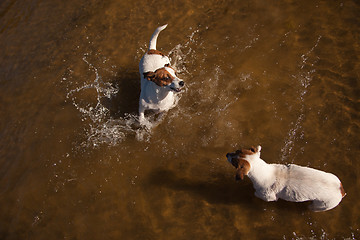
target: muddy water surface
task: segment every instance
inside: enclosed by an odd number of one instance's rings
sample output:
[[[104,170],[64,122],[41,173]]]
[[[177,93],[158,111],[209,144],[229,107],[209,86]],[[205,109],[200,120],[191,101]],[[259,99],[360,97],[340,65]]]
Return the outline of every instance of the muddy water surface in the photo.
[[[0,239],[336,239],[360,239],[360,165],[359,161],[360,107],[359,103],[360,5],[358,1],[159,1],[31,0],[25,1],[5,0],[0,3],[0,210]],[[262,144],[262,158],[269,163],[295,163],[334,173],[341,179],[347,194],[339,206],[325,213],[308,212],[305,204],[295,204],[282,201],[267,203],[255,197],[250,180],[234,182],[234,168],[225,160],[225,154],[238,148]],[[150,36],[156,27],[166,23],[170,25],[159,35],[158,48],[169,55],[180,76],[187,84],[176,109],[171,110],[160,124],[150,132],[138,127],[137,113],[140,84],[138,62],[146,50]]]

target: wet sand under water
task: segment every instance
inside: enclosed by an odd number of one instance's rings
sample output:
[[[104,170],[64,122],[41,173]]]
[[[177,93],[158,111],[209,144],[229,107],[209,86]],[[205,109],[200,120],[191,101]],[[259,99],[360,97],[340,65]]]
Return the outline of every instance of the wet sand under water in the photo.
[[[0,239],[287,239],[360,239],[360,208],[359,193],[360,181],[359,144],[360,122],[359,106],[360,6],[358,1],[208,1],[176,1],[100,1],[96,0],[52,1],[31,0],[25,1],[5,0],[0,3],[0,101]],[[235,183],[233,167],[226,161],[225,154],[238,148],[262,144],[262,158],[269,163],[294,163],[334,173],[341,179],[347,194],[338,207],[325,213],[314,213],[307,210],[307,205],[281,201],[268,203],[256,198],[250,179]],[[159,35],[158,48],[168,55],[187,85],[176,108],[169,111],[162,122],[150,132],[139,128],[136,121],[140,86],[138,64],[156,27],[166,23],[170,25]]]

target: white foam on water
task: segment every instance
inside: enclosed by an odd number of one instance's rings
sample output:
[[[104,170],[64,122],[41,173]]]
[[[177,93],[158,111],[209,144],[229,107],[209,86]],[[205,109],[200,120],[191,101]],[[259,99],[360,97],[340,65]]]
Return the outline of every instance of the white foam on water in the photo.
[[[335,239],[330,237],[329,236],[329,235],[325,230],[321,228],[321,235],[316,235],[316,234],[314,230],[310,230],[310,232],[311,236],[298,235],[296,232],[293,232],[291,237],[287,238],[285,237],[287,236],[283,236],[283,239],[288,239],[303,240],[307,239],[314,240],[322,240]],[[356,240],[355,234],[352,231],[350,237],[342,236],[342,239],[347,240]]]

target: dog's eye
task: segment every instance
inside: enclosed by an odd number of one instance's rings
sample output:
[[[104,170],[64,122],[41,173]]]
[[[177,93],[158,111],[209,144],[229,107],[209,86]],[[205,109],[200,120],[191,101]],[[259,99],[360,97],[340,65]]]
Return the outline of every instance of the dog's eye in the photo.
[[[250,148],[251,151],[255,153],[255,149],[254,148]]]

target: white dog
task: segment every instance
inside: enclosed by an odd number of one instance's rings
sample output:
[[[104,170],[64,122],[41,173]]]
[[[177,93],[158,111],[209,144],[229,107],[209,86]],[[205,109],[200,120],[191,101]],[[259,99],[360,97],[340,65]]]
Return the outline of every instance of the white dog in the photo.
[[[313,201],[309,208],[314,211],[325,211],[333,208],[337,206],[345,195],[345,192],[339,179],[333,174],[311,168],[299,166],[294,164],[285,165],[281,164],[268,164],[260,158],[261,145],[256,148],[242,149],[226,155],[227,159],[236,169],[236,179],[243,179],[246,174],[251,180],[255,189],[255,196],[267,201],[275,201],[280,198],[289,201],[296,202]]]
[[[140,124],[149,126],[149,122],[145,117],[145,110],[153,110],[157,112],[165,112],[174,107],[177,103],[177,98],[176,93],[180,92],[185,83],[176,76],[176,72],[170,65],[169,58],[156,49],[157,38],[160,32],[168,26],[164,25],[157,28],[154,32],[150,40],[149,48],[146,54],[142,58],[139,64],[139,70],[141,78],[141,90],[139,102],[139,120]]]

